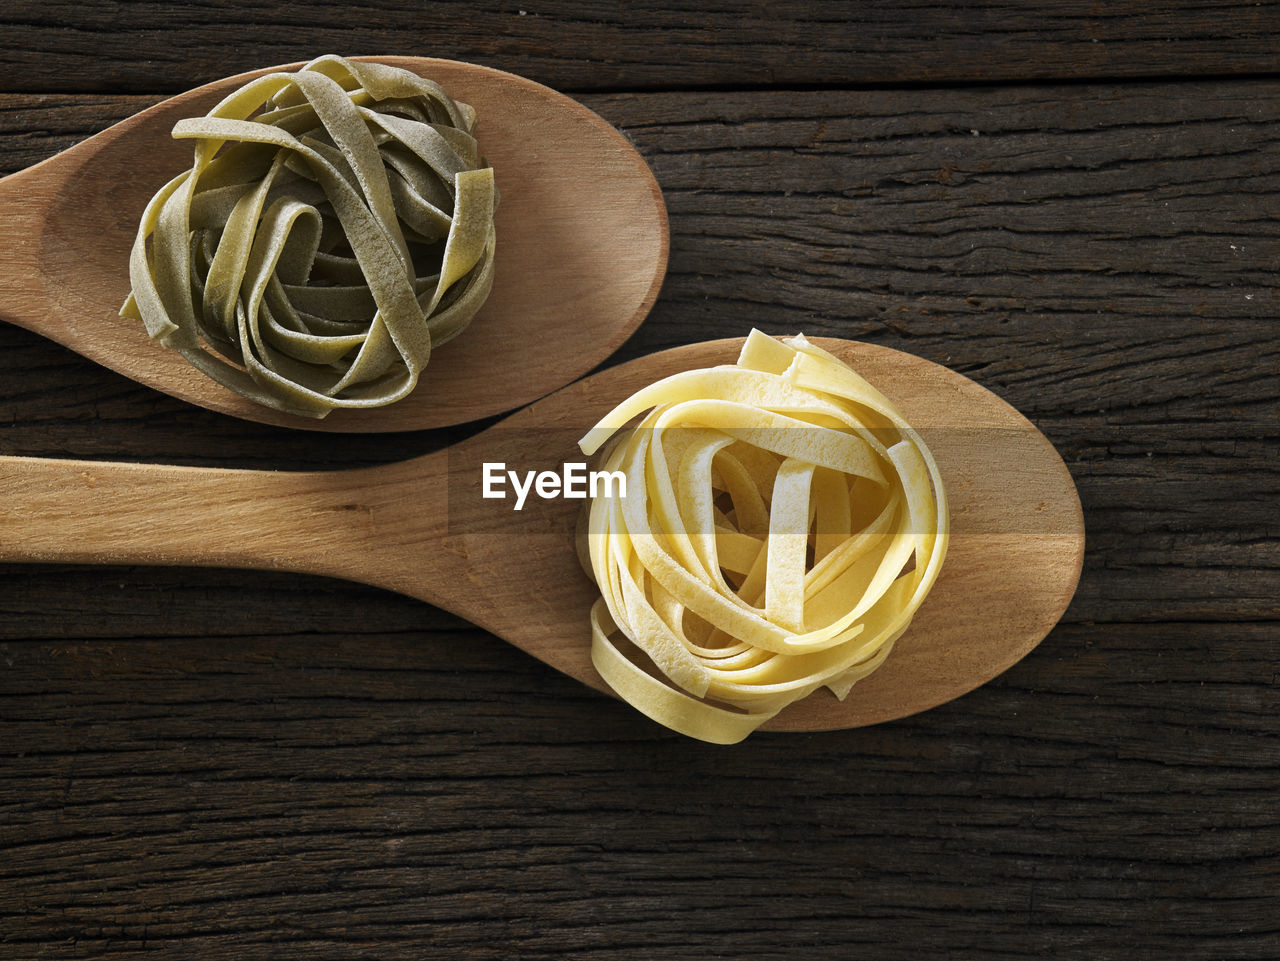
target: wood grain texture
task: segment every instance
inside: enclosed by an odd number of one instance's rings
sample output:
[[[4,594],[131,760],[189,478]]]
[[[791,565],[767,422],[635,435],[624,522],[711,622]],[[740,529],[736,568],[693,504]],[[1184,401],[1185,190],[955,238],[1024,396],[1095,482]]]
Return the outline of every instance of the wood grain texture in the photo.
[[[0,91],[177,91],[233,73],[328,53],[433,56],[477,62],[529,76],[545,84],[581,92],[594,90],[934,84],[1086,78],[1215,75],[1276,72],[1274,37],[1280,27],[1280,6],[1244,0],[1184,0],[1178,4],[1029,0],[995,4],[910,2],[887,5],[869,0],[753,0],[747,3],[593,2],[471,2],[465,9],[446,1],[384,0],[356,8],[326,0],[265,7],[238,0],[203,0],[179,6],[153,0],[131,3],[127,12],[111,0],[58,1],[34,5],[9,4],[0,15]]]
[[[6,761],[6,819],[14,833],[4,865],[6,956],[183,956],[407,957],[439,952],[468,957],[553,956],[795,958],[820,950],[907,959],[923,951],[962,957],[1021,957],[1034,950],[1072,957],[1266,958],[1274,944],[1276,702],[1272,666],[1239,655],[1271,640],[1260,627],[1169,624],[1117,634],[1070,626],[1007,675],[957,703],[906,722],[838,734],[766,736],[748,752],[713,749],[656,733],[599,696],[535,670],[517,653],[476,634],[422,631],[238,637],[187,645],[179,639],[6,644],[6,728],[21,747]],[[1208,644],[1220,651],[1208,672],[1196,664]]]
[[[731,44],[755,29],[749,19],[706,59],[650,68],[624,43],[611,64],[574,59],[585,24],[537,44],[532,22],[495,41],[494,63],[600,90],[635,89],[581,98],[631,137],[657,173],[672,216],[672,267],[654,312],[620,357],[748,329],[847,336],[908,350],[966,373],[1028,414],[1061,451],[1081,491],[1089,540],[1081,586],[1063,624],[1011,671],[951,704],[889,725],[808,735],[765,734],[729,751],[678,739],[440,610],[376,589],[294,574],[158,568],[0,567],[0,958],[382,958],[793,959],[817,957],[1271,961],[1280,954],[1280,675],[1276,288],[1280,85],[1269,79],[857,91],[833,88],[767,92],[736,86],[819,82],[830,27],[779,53]],[[297,470],[389,462],[469,434],[313,437],[229,420],[145,391],[21,330],[0,328],[0,452]],[[1274,8],[1190,3],[1177,8],[1055,5],[1021,36],[1011,8],[931,8],[974,23],[972,37],[924,58],[910,7],[894,15],[845,66],[897,86],[906,76],[1007,77],[1271,72],[1248,28]],[[106,7],[91,6],[122,85],[89,97],[56,91],[101,89],[106,72],[75,77],[95,39],[23,9],[30,33],[0,35],[57,63],[24,94],[0,97],[0,170],[15,170],[92,133],[170,88],[126,46],[153,43],[135,10],[111,37]],[[1100,44],[1055,46],[1069,13],[1111,20]],[[209,33],[168,7],[153,7],[179,47]],[[328,42],[299,17],[269,24],[271,38]],[[964,56],[995,37],[1007,58]],[[690,31],[718,15],[672,10]],[[719,89],[674,91],[696,74]],[[785,11],[773,33],[799,35]],[[209,51],[196,68],[222,73]]]

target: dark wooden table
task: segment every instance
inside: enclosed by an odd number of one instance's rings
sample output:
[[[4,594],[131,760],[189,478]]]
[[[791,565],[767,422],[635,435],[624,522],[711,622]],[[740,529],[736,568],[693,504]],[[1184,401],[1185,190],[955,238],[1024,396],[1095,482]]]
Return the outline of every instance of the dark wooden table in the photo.
[[[299,4],[277,8],[230,1],[38,4],[0,4],[0,174],[38,162],[163,96],[233,72],[334,52],[420,54],[474,61],[518,72],[575,96],[623,130],[651,163],[671,211],[671,270],[652,315],[618,358],[749,330],[848,336],[911,351],[966,373],[1024,411],[1057,445],[1080,487],[1090,541],[1080,590],[1060,626],[1024,661],[985,687],[931,712],[873,728],[809,735],[761,734],[729,750],[681,739],[441,611],[385,592],[286,573],[13,565],[0,569],[0,958],[975,959],[1274,959],[1280,956],[1280,512],[1280,325],[1280,4],[1205,0],[1093,3],[595,2]],[[0,453],[273,468],[309,468],[384,462],[434,448],[473,429],[387,437],[324,435],[255,426],[184,406],[13,327],[0,326]]]

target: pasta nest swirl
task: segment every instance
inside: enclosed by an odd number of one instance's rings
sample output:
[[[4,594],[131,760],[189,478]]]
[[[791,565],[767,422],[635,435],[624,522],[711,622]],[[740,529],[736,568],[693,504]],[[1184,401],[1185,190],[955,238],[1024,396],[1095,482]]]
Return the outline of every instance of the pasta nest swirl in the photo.
[[[602,592],[591,613],[593,664],[618,695],[657,721],[688,736],[722,744],[739,741],[787,705],[825,685],[839,698],[884,662],[937,578],[950,536],[947,503],[937,464],[924,442],[883,395],[837,358],[800,337],[781,342],[753,330],[736,364],[676,374],[641,390],[606,415],[580,442],[582,449],[625,477],[625,490],[593,498],[580,549],[584,565]]]
[[[496,192],[493,171],[484,165],[475,137],[476,111],[452,99],[440,86],[405,69],[325,55],[293,73],[272,73],[253,80],[222,100],[204,117],[179,120],[172,136],[194,141],[194,164],[159,190],[144,212],[130,257],[131,293],[120,313],[142,321],[153,341],[180,351],[197,369],[261,405],[319,418],[333,409],[381,406],[403,398],[414,388],[434,349],[462,332],[485,301],[493,283]]]

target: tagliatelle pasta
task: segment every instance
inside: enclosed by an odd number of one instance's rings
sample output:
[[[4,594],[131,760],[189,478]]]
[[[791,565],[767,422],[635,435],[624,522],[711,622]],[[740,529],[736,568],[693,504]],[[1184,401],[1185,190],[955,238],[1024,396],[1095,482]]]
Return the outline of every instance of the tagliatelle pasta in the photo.
[[[625,496],[597,496],[590,505],[584,562],[602,592],[591,613],[593,664],[617,694],[653,719],[681,733],[710,742],[736,743],[791,703],[825,686],[839,698],[883,663],[937,578],[948,543],[949,516],[938,465],[923,441],[884,396],[837,358],[800,337],[780,342],[753,330],[735,364],[676,374],[641,390],[606,415],[579,443],[586,455],[602,454],[604,469],[624,473]]]
[[[475,111],[451,99],[440,86],[407,70],[325,55],[293,73],[272,73],[251,81],[222,100],[206,116],[178,121],[172,135],[194,141],[194,164],[159,190],[144,212],[129,262],[132,291],[120,313],[143,322],[152,339],[179,352],[208,376],[260,404],[317,418],[333,409],[381,406],[401,399],[414,388],[434,349],[462,332],[483,304],[493,284],[496,193],[493,170],[484,165],[474,135]]]

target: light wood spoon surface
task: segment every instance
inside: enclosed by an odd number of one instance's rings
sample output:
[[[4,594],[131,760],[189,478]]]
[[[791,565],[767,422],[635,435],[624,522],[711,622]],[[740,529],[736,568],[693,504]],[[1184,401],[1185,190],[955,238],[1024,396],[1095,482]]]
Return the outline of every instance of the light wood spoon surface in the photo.
[[[388,588],[452,611],[588,685],[605,690],[589,659],[588,609],[597,595],[577,560],[573,531],[583,500],[530,500],[520,513],[511,501],[482,498],[481,465],[501,462],[513,470],[559,471],[564,463],[583,461],[575,442],[598,417],[635,390],[673,372],[735,361],[742,340],[725,340],[677,348],[623,364],[566,387],[449,449],[396,464],[334,472],[296,473],[0,457],[0,560],[219,566],[289,570],[343,578]],[[846,728],[894,719],[944,703],[998,675],[1033,649],[1059,620],[1074,592],[1081,569],[1084,535],[1080,502],[1068,471],[1049,441],[1013,407],[958,373],[905,353],[856,342],[815,338],[813,342],[837,354],[886,394],[921,432],[938,460],[954,518],[951,544],[940,578],[884,666],[856,685],[844,703],[821,691],[789,707],[767,726],[791,731]]]
[[[428,58],[374,57],[435,79],[455,98],[477,108],[477,135],[500,191],[494,290],[466,332],[434,353],[413,395],[397,404],[365,411],[335,411],[322,421],[289,415],[249,402],[196,371],[178,353],[150,343],[140,323],[117,316],[129,291],[128,258],[143,208],[156,190],[192,163],[192,144],[169,135],[177,119],[202,115],[225,95],[259,74],[299,67],[300,63],[230,77],[166,100],[33,167],[0,180],[0,319],[33,331],[141,383],[201,406],[259,422],[311,429],[368,432],[426,429],[462,423],[517,408],[587,373],[619,347],[647,315],[659,291],[668,259],[668,220],[660,190],[644,160],[618,131],[580,103],[527,79],[482,66]]]

